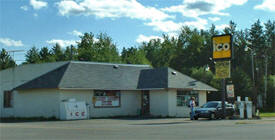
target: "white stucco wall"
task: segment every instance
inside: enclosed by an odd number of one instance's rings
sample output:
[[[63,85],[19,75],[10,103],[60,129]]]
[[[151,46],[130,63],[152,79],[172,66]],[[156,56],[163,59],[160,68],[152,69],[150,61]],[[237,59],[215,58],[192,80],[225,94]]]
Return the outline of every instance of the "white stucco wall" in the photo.
[[[167,91],[169,90],[151,90],[150,93],[150,114],[153,116],[160,116],[165,117],[169,115],[168,110],[168,93]]]
[[[206,91],[199,91],[199,105],[196,106],[201,106],[207,102],[207,95]]]
[[[169,98],[168,96],[169,104],[169,116],[174,117],[187,117],[189,116],[190,108],[183,106],[177,106],[177,89],[169,89]]]
[[[77,101],[84,101],[90,105],[89,112],[91,118],[96,117],[126,116],[133,115],[139,115],[141,108],[141,91],[121,91],[121,106],[112,108],[95,108],[92,102],[94,91],[92,90],[59,90],[41,89],[37,90],[15,91],[13,94],[13,108],[4,108],[2,111],[3,117],[42,117],[53,117],[59,118],[59,112],[60,102],[63,100],[67,100],[73,98]],[[189,117],[190,108],[186,107],[180,107],[176,105],[177,101],[176,94],[177,96],[177,89],[170,89],[168,90],[150,90],[150,114],[154,116],[160,116],[164,117],[168,116],[175,117]],[[199,107],[206,102],[206,91],[199,91]]]
[[[92,102],[93,94],[94,94],[93,90],[62,90],[60,91],[61,95],[59,99],[64,100],[72,98],[76,99],[76,101],[84,101],[90,105],[89,112],[91,118],[96,117],[104,117],[119,116],[123,116],[138,115],[140,111],[141,107],[141,96],[140,91],[121,91],[121,105],[120,107],[106,108],[95,108]]]
[[[50,117],[54,117],[58,118],[59,116],[59,94],[58,90],[51,90],[47,89],[47,90],[39,89],[41,90],[16,91],[12,92],[13,96],[13,106],[10,108],[3,108],[2,111],[3,116],[1,117],[46,117],[46,118]]]
[[[190,108],[189,108],[185,106],[177,106],[177,90],[175,89],[169,89],[168,92],[168,104],[169,112],[169,116],[174,117],[189,117]],[[196,106],[200,106],[204,104],[205,102],[206,104],[206,92],[204,91],[199,91],[199,105]]]
[[[57,63],[52,63],[34,64],[22,65],[18,66],[15,68],[11,68],[4,70],[0,71],[0,117],[3,117],[9,115],[12,111],[14,109],[4,109],[3,106],[3,92],[6,90],[10,90],[26,82],[35,78],[52,70],[59,67],[60,66],[65,64],[67,62],[55,62]],[[5,112],[9,114],[4,114]]]

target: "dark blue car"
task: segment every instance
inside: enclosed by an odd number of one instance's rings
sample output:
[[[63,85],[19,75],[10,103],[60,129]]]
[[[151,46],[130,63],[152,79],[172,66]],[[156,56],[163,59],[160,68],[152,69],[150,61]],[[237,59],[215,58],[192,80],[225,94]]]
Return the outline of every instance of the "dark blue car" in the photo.
[[[204,118],[215,119],[222,118],[222,102],[220,101],[211,101],[209,102],[208,102],[199,108],[196,108],[195,111],[194,119],[197,120],[199,118]],[[226,113],[226,117],[232,117],[235,111],[234,107],[233,105],[226,102],[225,105]]]

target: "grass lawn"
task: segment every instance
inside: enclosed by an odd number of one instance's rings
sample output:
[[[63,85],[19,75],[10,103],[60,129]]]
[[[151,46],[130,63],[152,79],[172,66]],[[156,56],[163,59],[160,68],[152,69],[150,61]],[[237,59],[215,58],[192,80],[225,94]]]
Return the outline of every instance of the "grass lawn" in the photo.
[[[264,113],[260,113],[260,117],[275,117],[275,112],[266,112]]]

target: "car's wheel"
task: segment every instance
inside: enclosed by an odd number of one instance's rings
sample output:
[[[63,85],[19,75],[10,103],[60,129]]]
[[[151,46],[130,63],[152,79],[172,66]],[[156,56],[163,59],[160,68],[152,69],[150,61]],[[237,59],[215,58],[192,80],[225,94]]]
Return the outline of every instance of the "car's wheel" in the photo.
[[[198,120],[198,117],[194,117],[195,120]]]
[[[210,119],[212,120],[216,119],[216,115],[213,113],[210,114]]]

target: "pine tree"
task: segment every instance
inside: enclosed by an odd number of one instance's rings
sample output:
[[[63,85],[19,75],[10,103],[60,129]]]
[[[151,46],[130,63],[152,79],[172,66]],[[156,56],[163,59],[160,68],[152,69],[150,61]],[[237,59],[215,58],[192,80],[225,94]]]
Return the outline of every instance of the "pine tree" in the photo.
[[[39,51],[35,46],[31,48],[27,53],[25,57],[26,57],[26,63],[41,63],[39,53]]]
[[[15,62],[4,48],[3,47],[0,53],[0,70],[2,70],[12,67],[16,66],[16,63]]]

